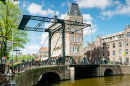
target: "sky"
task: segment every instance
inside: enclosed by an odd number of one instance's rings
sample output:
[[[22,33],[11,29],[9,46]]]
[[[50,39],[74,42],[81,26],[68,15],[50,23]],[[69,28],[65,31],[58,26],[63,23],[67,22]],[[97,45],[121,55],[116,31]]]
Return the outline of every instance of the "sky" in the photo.
[[[115,33],[122,31],[126,28],[126,25],[130,25],[130,0],[18,0],[20,1],[15,1],[14,4],[18,4],[21,9],[23,13],[23,15],[31,15],[35,16],[48,17],[52,18],[54,15],[58,15],[59,20],[60,19],[63,19],[66,15],[66,13],[69,9],[69,7],[71,3],[75,3],[78,4],[79,7],[81,12],[84,19],[84,23],[87,23],[92,25],[92,27],[93,28],[84,28],[83,34],[84,32],[83,39],[84,47],[86,47],[87,41],[91,43],[93,41],[95,41],[97,36],[99,35],[100,37]],[[44,42],[47,37],[48,37],[48,33],[44,32],[30,32],[32,31],[28,32],[28,37],[30,40],[31,41],[26,44],[24,49],[20,49],[23,54],[32,54],[32,53],[36,54]],[[38,24],[38,21],[30,21],[27,26],[34,27]],[[46,23],[40,27],[44,28],[47,27],[51,24],[49,23]],[[48,46],[48,42],[47,40],[43,46],[44,47]],[[92,33],[91,35],[91,30],[92,29]]]

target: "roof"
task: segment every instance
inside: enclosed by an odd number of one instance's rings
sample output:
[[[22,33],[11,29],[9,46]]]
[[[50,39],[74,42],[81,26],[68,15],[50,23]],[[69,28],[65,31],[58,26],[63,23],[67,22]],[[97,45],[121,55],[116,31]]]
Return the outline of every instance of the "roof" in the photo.
[[[47,47],[41,47],[40,50],[48,50]]]
[[[74,11],[75,13],[76,11],[78,16],[82,16],[80,10],[78,6],[78,4],[72,3],[70,5],[69,12],[68,10],[67,15],[74,15]]]
[[[105,36],[102,37],[102,39],[114,36],[122,34],[124,34],[124,31],[120,31],[122,32],[119,32],[112,34]]]

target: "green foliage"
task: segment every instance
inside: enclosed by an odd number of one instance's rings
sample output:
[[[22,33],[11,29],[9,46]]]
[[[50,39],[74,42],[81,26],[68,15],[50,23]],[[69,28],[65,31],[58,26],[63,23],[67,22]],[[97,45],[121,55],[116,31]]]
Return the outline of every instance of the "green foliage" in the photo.
[[[23,55],[19,56],[17,56],[17,60],[20,59],[18,60],[22,61],[25,60],[23,61],[31,60],[37,58],[35,56]],[[16,55],[14,55],[13,58],[14,61],[16,61]]]
[[[111,65],[112,63],[114,62],[110,60]]]
[[[5,37],[6,37],[4,41],[4,51],[5,49],[7,50],[7,54],[9,54],[11,50],[11,47],[6,47],[6,40],[12,40],[12,32],[14,32],[14,41],[19,42],[19,46],[20,48],[24,48],[24,45],[30,40],[26,37],[28,36],[27,32],[18,30],[17,28],[21,20],[22,16],[22,12],[18,5],[14,5],[14,3],[10,0],[9,0],[5,3],[7,4],[5,4],[1,2],[0,3],[0,28],[2,28],[2,31],[0,31],[0,35],[2,32]],[[17,45],[18,44],[14,44],[14,49],[16,49]],[[12,28],[14,29],[11,29]]]

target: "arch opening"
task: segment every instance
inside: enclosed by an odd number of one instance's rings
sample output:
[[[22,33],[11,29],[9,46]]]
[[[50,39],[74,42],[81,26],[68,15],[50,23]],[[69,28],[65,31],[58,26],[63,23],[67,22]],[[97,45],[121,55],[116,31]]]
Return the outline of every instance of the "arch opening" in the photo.
[[[48,73],[44,73],[41,78],[38,82],[41,83],[46,83],[56,81],[60,81],[60,77],[57,73],[51,72],[46,72]]]
[[[114,75],[113,70],[109,69],[106,69],[104,73],[104,76],[113,76]]]

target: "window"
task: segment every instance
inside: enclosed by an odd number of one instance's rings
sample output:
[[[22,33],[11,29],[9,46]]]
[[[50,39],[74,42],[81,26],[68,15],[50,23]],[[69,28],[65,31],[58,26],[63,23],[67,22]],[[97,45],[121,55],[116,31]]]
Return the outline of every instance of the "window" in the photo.
[[[75,36],[71,36],[71,42],[75,42]]]
[[[125,45],[126,46],[128,46],[128,42],[126,40]]]
[[[123,55],[122,54],[122,50],[119,50],[119,56]]]
[[[122,45],[120,41],[119,43],[119,47],[122,47]]]
[[[75,46],[73,44],[71,47],[71,52],[74,53],[75,51]]]
[[[74,15],[77,16],[77,11],[74,11]]]
[[[70,20],[75,22],[75,19],[72,19]]]
[[[104,44],[103,42],[102,49],[104,49]]]
[[[77,38],[77,42],[81,42],[81,36],[78,36]]]
[[[73,28],[71,28],[71,32],[75,32],[75,29]]]
[[[102,42],[104,42],[104,39],[102,39]]]
[[[115,48],[115,43],[113,43],[113,48]]]
[[[113,51],[113,56],[115,56],[115,51]]]
[[[130,32],[127,32],[127,38],[128,36],[129,38]]]
[[[77,30],[77,33],[80,34],[81,34],[81,30]]]
[[[81,20],[78,20],[76,21],[81,23]]]
[[[103,55],[104,57],[104,53],[103,51]]]
[[[126,58],[126,62],[129,63],[129,58]]]
[[[81,46],[77,46],[77,52],[80,53],[81,51]]]
[[[44,52],[40,51],[40,55],[41,54]]]
[[[125,50],[126,55],[128,55],[128,49]]]
[[[110,38],[107,38],[107,41],[110,41]]]
[[[45,55],[47,52],[44,52]]]
[[[108,56],[110,56],[110,52],[108,50]]]
[[[119,35],[119,38],[121,38],[121,35]]]
[[[113,40],[115,40],[115,36],[113,36]]]
[[[107,44],[107,49],[109,49],[109,44]]]

